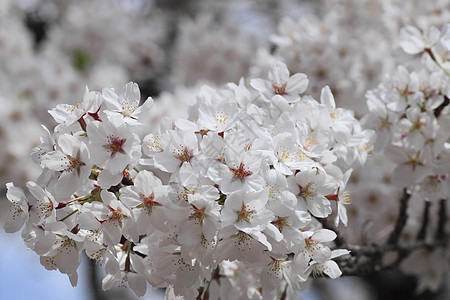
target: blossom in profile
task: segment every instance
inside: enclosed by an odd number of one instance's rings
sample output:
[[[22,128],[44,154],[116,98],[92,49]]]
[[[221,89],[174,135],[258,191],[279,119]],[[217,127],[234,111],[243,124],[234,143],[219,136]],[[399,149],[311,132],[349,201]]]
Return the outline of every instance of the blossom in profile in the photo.
[[[102,96],[108,109],[105,113],[119,122],[127,123],[129,125],[142,125],[141,121],[137,120],[142,119],[148,114],[154,100],[150,97],[140,106],[140,97],[141,97],[139,88],[137,84],[133,82],[128,82],[123,88],[118,96],[115,92],[113,88],[107,88],[103,89]]]
[[[251,79],[251,86],[257,90],[261,94],[263,101],[270,101],[277,95],[281,96],[286,101],[290,103],[300,101],[300,94],[306,91],[309,81],[304,73],[298,73],[291,76],[285,63],[277,62],[272,67],[269,72],[268,80],[258,79]]]
[[[28,220],[29,216],[28,211],[28,201],[23,190],[21,188],[14,186],[12,182],[6,184],[7,190],[6,196],[9,202],[9,211],[6,218],[4,225],[5,232],[9,233],[13,233],[19,231]]]

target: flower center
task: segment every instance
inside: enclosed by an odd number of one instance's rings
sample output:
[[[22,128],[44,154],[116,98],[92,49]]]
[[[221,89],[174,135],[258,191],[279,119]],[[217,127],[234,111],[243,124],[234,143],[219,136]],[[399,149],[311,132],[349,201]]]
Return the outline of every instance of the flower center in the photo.
[[[280,85],[278,85],[274,83],[272,83],[272,86],[274,90],[274,93],[280,95],[287,95],[287,94],[285,90],[287,85],[287,83],[284,83]]]
[[[239,168],[233,168],[231,167],[229,168],[231,172],[232,172],[234,177],[242,181],[244,180],[244,178],[253,174],[250,170],[246,169],[243,163],[241,162],[239,166]]]
[[[136,207],[140,208],[144,207],[149,211],[147,212],[151,212],[154,207],[157,206],[162,206],[161,204],[154,200],[154,194],[153,192],[148,196],[143,195],[145,194],[141,194],[141,199],[143,199],[143,202]]]
[[[205,208],[202,208],[200,209],[193,205],[191,205],[190,210],[191,208],[191,213],[189,217],[189,220],[196,220],[195,223],[198,224],[202,224],[203,221],[205,217]]]
[[[190,151],[187,147],[183,147],[183,149],[182,151],[176,150],[176,153],[174,150],[174,154],[176,158],[182,162],[189,162],[193,156],[192,151]]]
[[[129,99],[125,99],[125,100],[122,104],[122,114],[127,117],[130,117],[139,105],[139,101],[137,100],[132,101]]]
[[[108,140],[108,144],[104,145],[104,148],[109,152],[111,152],[111,157],[112,157],[118,152],[122,154],[125,154],[125,152],[123,148],[123,146],[126,141],[126,139],[121,139],[117,137],[112,136],[108,136],[107,138]]]
[[[69,108],[66,110],[69,112],[73,112],[75,111],[83,108],[83,103],[78,101],[76,101],[75,105],[69,105]]]
[[[219,123],[223,125],[224,125],[229,117],[229,114],[227,113],[221,112],[217,112],[217,113],[212,115],[216,120]]]
[[[254,210],[248,209],[248,206],[243,203],[242,205],[242,209],[238,212],[238,220],[236,221],[245,221],[249,223],[250,223],[250,218],[254,217],[252,215],[256,213],[256,211]]]
[[[65,170],[65,171],[70,172],[71,172],[74,170],[76,170],[79,176],[81,166],[85,165],[86,164],[81,161],[80,161],[79,157],[75,157],[70,155],[66,155],[66,156],[68,159],[68,164]]]
[[[122,222],[125,216],[120,208],[120,207],[116,210],[109,206],[110,211],[111,209],[111,214],[109,218],[109,222],[110,221],[114,223],[118,223],[121,228],[123,226]]]
[[[300,186],[300,191],[299,195],[306,199],[308,199],[313,198],[315,194],[314,184],[315,183],[311,182],[304,187]]]
[[[287,221],[288,220],[288,216],[282,217],[278,216],[276,220],[272,221],[271,224],[272,224],[278,228],[281,233],[283,229],[283,228],[287,226],[290,226]]]
[[[282,275],[282,271],[283,263],[285,260],[281,260],[275,259],[272,258],[272,262],[269,264],[270,268],[270,271],[274,273],[275,276],[279,277]]]

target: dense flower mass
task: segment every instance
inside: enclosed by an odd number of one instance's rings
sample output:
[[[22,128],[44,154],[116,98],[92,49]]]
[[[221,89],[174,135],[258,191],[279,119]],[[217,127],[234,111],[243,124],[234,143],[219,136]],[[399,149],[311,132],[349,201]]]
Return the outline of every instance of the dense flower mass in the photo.
[[[27,248],[35,252],[44,268],[66,274],[74,287],[78,281],[78,270],[84,255],[104,267],[103,290],[129,286],[139,297],[145,294],[148,286],[165,289],[167,299],[298,299],[316,277],[365,276],[370,274],[384,278],[384,270],[398,270],[415,278],[415,293],[442,291],[449,270],[450,120],[450,17],[447,0],[375,1],[368,0],[312,1],[300,4],[293,1],[220,1],[83,0],[70,2],[50,0],[2,0],[0,6],[0,143],[0,179],[4,189],[6,208],[0,219],[7,233],[21,232]]]
[[[402,28],[399,46],[407,58],[400,64],[392,75],[387,77],[377,88],[366,93],[369,112],[364,119],[365,127],[378,131],[374,146],[376,151],[383,153],[390,163],[392,185],[398,188],[405,188],[412,199],[408,214],[414,218],[408,220],[408,226],[403,239],[406,244],[411,244],[412,238],[406,235],[416,235],[418,240],[437,241],[446,239],[441,217],[433,218],[431,213],[438,214],[439,209],[445,209],[450,193],[450,130],[449,100],[450,96],[450,44],[448,44],[450,23],[440,29],[431,26],[426,32],[411,26]],[[424,251],[418,248],[402,264],[402,270],[407,273],[416,275],[420,280],[418,291],[429,289],[435,292],[441,284],[429,281],[429,273],[442,274],[448,271],[448,264],[431,266],[429,271],[421,272],[422,265],[427,259],[416,265],[407,264],[413,258]],[[445,243],[433,249],[437,253],[448,251]],[[426,225],[418,229],[418,221]],[[437,277],[438,282],[443,277]]]
[[[374,145],[376,150],[384,150],[385,155],[396,165],[392,175],[393,183],[399,187],[406,187],[412,190],[415,196],[430,201],[436,201],[443,198],[447,198],[449,193],[449,173],[450,167],[448,158],[450,154],[448,144],[450,136],[448,130],[450,121],[448,112],[450,71],[448,54],[450,50],[448,42],[450,25],[446,25],[441,31],[434,27],[423,33],[415,27],[403,27],[400,45],[405,53],[412,55],[408,66],[400,65],[392,76],[388,77],[380,84],[378,88],[367,92],[367,101],[370,113],[365,117],[366,126],[376,130],[378,134]]]
[[[332,212],[332,201],[340,204],[341,200],[331,195],[341,195],[352,168],[364,162],[363,146],[371,142],[373,134],[371,130],[363,130],[350,111],[336,108],[330,88],[324,87],[320,102],[304,93],[308,82],[304,74],[289,75],[284,63],[276,63],[269,74],[269,79],[252,79],[254,90],[242,83],[220,90],[212,90],[198,96],[198,111],[193,111],[189,119],[179,119],[172,126],[148,128],[142,118],[152,103],[150,97],[139,107],[139,89],[135,83],[128,83],[118,97],[112,89],[104,89],[102,93],[86,90],[83,102],[75,106],[61,105],[50,111],[59,126],[33,151],[44,172],[36,182],[28,182],[27,187],[33,198],[12,183],[8,184],[8,198],[11,202],[11,214],[6,224],[7,231],[17,231],[23,226],[28,246],[39,254],[45,265],[68,275],[74,285],[80,254],[84,250],[89,257],[103,262],[108,276],[102,281],[106,289],[116,282],[127,281],[138,296],[145,293],[145,281],[154,286],[172,286],[175,294],[190,298],[199,293],[217,294],[225,284],[210,286],[215,274],[224,268],[252,269],[255,274],[264,274],[260,281],[246,288],[262,288],[259,293],[275,297],[284,291],[290,295],[301,289],[311,272],[324,272],[334,278],[341,273],[331,259],[335,257],[326,244],[337,236],[331,230],[323,229],[316,218],[327,218]],[[167,174],[165,182],[154,176],[156,170]],[[224,274],[219,281],[231,283],[232,277]],[[270,99],[263,85],[275,90]],[[286,85],[286,93],[279,93],[279,84]],[[346,209],[339,204],[339,211]]]

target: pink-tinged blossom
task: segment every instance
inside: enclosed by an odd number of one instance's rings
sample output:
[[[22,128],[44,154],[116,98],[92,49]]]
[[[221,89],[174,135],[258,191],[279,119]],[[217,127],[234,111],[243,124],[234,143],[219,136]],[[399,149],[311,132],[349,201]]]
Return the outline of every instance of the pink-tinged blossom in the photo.
[[[263,252],[272,246],[268,242],[266,237],[263,233],[252,234],[248,234],[242,231],[237,230],[234,226],[229,226],[222,229],[219,234],[219,241],[214,254],[214,258],[220,261],[225,260],[233,261],[234,260],[238,260],[244,262],[255,263],[253,262],[261,261],[264,257]]]
[[[189,205],[184,208],[179,209],[179,211],[174,211],[174,213],[178,218],[179,226],[178,241],[183,245],[191,246],[195,244],[207,243],[213,239],[214,239],[221,226],[220,221],[220,206],[214,201],[211,202],[203,198],[199,198],[190,202]]]
[[[351,196],[351,191],[345,189],[346,186],[352,172],[352,169],[349,169],[343,176],[342,180],[338,189],[337,194],[331,195],[331,199],[336,201],[337,205],[337,211],[334,223],[335,226],[338,226],[340,220],[346,227],[348,222],[347,211],[345,205],[348,205],[352,203]]]
[[[336,233],[330,230],[326,229],[321,229],[314,231],[302,231],[300,237],[301,237],[303,246],[300,251],[296,254],[294,258],[295,268],[299,271],[299,275],[305,271],[311,260],[318,263],[324,263],[331,258],[331,254],[332,252],[329,247],[328,247],[321,243],[333,241],[336,237]]]
[[[191,295],[195,298],[196,290],[199,287],[201,272],[198,261],[182,255],[180,248],[175,236],[169,233],[161,235],[151,235],[144,238],[135,248],[140,252],[149,256],[151,260],[151,273],[147,278],[148,282],[152,284],[160,284],[164,282],[174,285],[175,293],[179,295]],[[154,247],[156,239],[160,244],[158,248]]]
[[[41,125],[44,131],[44,135],[40,137],[40,145],[35,147],[32,151],[31,156],[34,162],[40,164],[41,162],[42,157],[49,152],[54,151],[55,149],[55,143],[56,143],[49,130],[43,125]]]
[[[153,99],[149,97],[140,107],[140,91],[138,85],[132,82],[128,82],[123,88],[120,94],[118,96],[114,91],[114,89],[110,88],[103,89],[102,94],[108,110],[105,110],[105,114],[109,115],[114,119],[129,125],[142,125],[141,121],[149,111],[153,103]]]
[[[338,264],[334,261],[332,259],[345,255],[349,254],[350,251],[343,249],[331,250],[330,259],[325,261],[321,263],[314,261],[312,261],[306,270],[304,275],[309,276],[310,273],[312,273],[313,277],[321,277],[325,275],[333,279],[335,279],[341,276],[342,272],[339,268]]]
[[[259,191],[263,189],[265,185],[264,180],[259,173],[261,167],[263,162],[261,154],[255,151],[248,151],[239,153],[235,152],[237,150],[226,148],[224,155],[224,162],[217,164],[217,168],[208,168],[208,177],[213,181],[219,185],[221,191],[226,194],[229,194],[233,192],[242,190],[247,191]]]
[[[411,274],[417,276],[419,280],[416,290],[419,293],[428,290],[434,292],[438,291],[441,286],[442,282],[445,277],[444,274],[448,274],[449,268],[448,262],[449,256],[449,250],[443,247],[439,247],[435,249],[429,249],[425,248],[414,251],[401,263],[401,270],[407,274]]]
[[[98,166],[101,166],[107,169],[112,173],[121,173],[132,160],[132,151],[140,151],[139,139],[136,134],[132,133],[126,123],[119,125],[112,123],[107,119],[102,122],[92,122],[87,125],[87,134],[90,142],[88,147],[91,157],[91,161]]]
[[[14,186],[12,182],[6,184],[7,190],[6,196],[10,203],[9,206],[9,211],[7,215],[5,220],[4,225],[5,232],[9,233],[13,233],[19,231],[28,220],[29,217],[28,212],[29,207],[28,205],[28,201],[22,189]]]
[[[413,55],[421,53],[430,48],[434,46],[439,40],[440,36],[440,31],[433,26],[429,28],[425,34],[415,27],[411,26],[406,26],[401,29],[400,34],[400,45],[405,52]]]
[[[354,118],[352,112],[348,110],[341,108],[336,108],[335,100],[330,88],[326,85],[321,91],[320,99],[320,103],[327,109],[328,115],[324,117],[324,120],[321,120],[326,124],[328,124],[336,140],[340,142],[345,142],[350,138],[354,124]]]
[[[276,62],[269,71],[269,80],[257,79],[252,79],[251,83],[252,87],[259,91],[265,101],[270,101],[274,96],[278,95],[288,102],[295,102],[300,100],[300,94],[306,91],[309,81],[304,73],[298,73],[290,76],[287,66],[281,62]]]
[[[138,240],[138,236],[133,219],[133,215],[129,208],[117,200],[116,196],[112,193],[102,189],[101,194],[102,203],[99,202],[85,203],[82,208],[82,213],[88,214],[87,220],[92,220],[92,215],[100,223],[100,227],[97,223],[91,224],[93,230],[101,228],[104,238],[105,243],[111,246],[119,243],[123,233],[128,238],[136,241]]]
[[[237,124],[236,120],[238,116],[238,108],[236,103],[228,102],[223,102],[218,105],[215,103],[209,105],[204,103],[199,106],[199,113],[197,121],[198,126],[203,130],[209,130],[220,133],[228,130]]]
[[[68,274],[72,284],[75,287],[77,279],[76,273],[81,261],[81,254],[83,247],[83,238],[68,230],[64,224],[59,222],[57,223],[48,224],[47,229],[51,232],[39,238],[34,247],[34,251],[41,256],[41,263],[45,268],[50,270],[57,269],[64,274]]]
[[[29,191],[33,196],[32,198],[29,198],[29,203],[30,207],[29,211],[30,215],[30,221],[36,224],[41,224],[45,222],[51,222],[56,221],[56,208],[58,204],[54,197],[47,189],[42,187],[31,181],[26,184]]]
[[[266,189],[259,192],[255,192],[237,191],[228,195],[221,213],[221,219],[223,226],[232,226],[241,231],[248,233],[255,233],[263,231],[269,224],[273,217],[273,213],[265,208],[268,198],[268,190]]]
[[[277,251],[281,253],[288,249],[294,252],[298,252],[304,244],[302,240],[298,238],[301,234],[301,229],[307,226],[311,221],[311,215],[307,212],[303,210],[294,209],[281,205],[277,206],[273,206],[272,209],[274,216],[270,224],[278,234],[272,234],[268,231],[265,232],[279,243],[274,245],[274,251]],[[277,235],[281,236],[277,241]]]
[[[431,164],[432,158],[430,148],[426,147],[421,150],[417,150],[409,148],[404,148],[399,146],[391,145],[385,148],[385,156],[398,165],[393,172],[392,176],[394,184],[405,187],[407,187],[415,183],[422,181],[425,177],[431,173]]]
[[[63,104],[59,104],[53,109],[48,112],[52,115],[56,122],[68,126],[76,122],[85,116],[85,114],[91,115],[96,115],[100,108],[102,104],[103,100],[98,92],[93,91],[89,91],[87,86],[85,92],[82,102],[78,101],[73,105]]]
[[[162,231],[166,231],[165,225],[166,217],[167,219],[166,213],[169,209],[168,187],[162,185],[161,180],[153,175],[151,172],[144,170],[138,173],[134,181],[134,185],[125,187],[121,191],[120,200],[131,209],[136,220],[138,230],[140,234],[150,233],[155,228]]]
[[[437,121],[432,114],[425,112],[421,112],[420,108],[416,106],[411,106],[406,111],[406,117],[399,121],[402,128],[402,139],[407,140],[410,146],[418,150],[423,148],[426,141],[435,137],[438,129]]]
[[[284,289],[289,290],[291,294],[295,294],[291,282],[294,276],[292,269],[292,261],[288,261],[285,257],[275,257],[271,256],[271,260],[262,270],[260,275],[262,288],[262,293],[264,298],[271,299],[276,299],[278,295],[283,293]],[[292,300],[292,297],[288,298]]]
[[[325,196],[333,192],[334,190],[334,185],[327,179],[327,175],[323,169],[317,167],[313,167],[302,170],[295,175],[295,180],[296,184],[291,184],[291,189],[290,191],[296,195],[300,204],[304,203],[305,206],[314,216],[323,218],[329,215],[332,211],[330,202]]]
[[[43,156],[41,161],[41,165],[55,171],[60,171],[61,175],[59,176],[55,185],[55,194],[63,196],[69,196],[74,193],[77,189],[87,181],[91,170],[89,159],[89,153],[86,144],[78,137],[66,134],[61,134],[58,138],[57,143],[58,146],[57,150],[50,152]]]
[[[171,287],[173,294],[189,299],[199,297],[242,298],[272,298],[284,294],[286,298],[296,299],[296,291],[301,290],[309,274],[307,269],[333,267],[333,252],[323,244],[334,239],[335,233],[325,229],[312,217],[325,218],[331,213],[330,199],[338,201],[338,218],[346,223],[344,204],[350,165],[357,161],[365,161],[367,153],[359,153],[359,148],[368,144],[369,135],[361,128],[351,112],[337,108],[330,88],[324,88],[320,103],[310,96],[300,96],[307,87],[308,81],[305,74],[290,75],[286,65],[278,62],[270,71],[268,80],[256,79],[251,83],[258,91],[248,89],[242,79],[239,86],[229,85],[223,89],[203,88],[196,104],[189,111],[189,120],[162,120],[149,134],[142,125],[152,100],[139,107],[140,93],[136,84],[128,83],[118,96],[112,89],[104,89],[102,94],[87,92],[89,105],[82,103],[67,114],[59,109],[52,111],[60,123],[51,135],[47,129],[40,149],[34,149],[34,158],[44,170],[37,183],[27,183],[32,196],[27,200],[22,190],[8,184],[8,197],[12,205],[11,216],[6,222],[7,231],[17,231],[26,223],[23,235],[28,247],[42,256],[41,262],[49,269],[59,269],[68,275],[72,284],[76,283],[80,252],[84,250],[88,257],[104,264],[107,275],[102,283],[104,288],[127,284],[139,295],[145,294],[147,282],[156,287]],[[434,139],[425,144],[446,161],[445,129],[426,136]],[[425,113],[432,115],[440,103],[439,99],[425,106]],[[424,94],[434,97],[439,85],[425,85]],[[443,162],[439,167],[433,165],[433,174],[445,175],[446,170]],[[407,73],[405,83],[422,77]],[[421,106],[417,98],[409,106]],[[387,101],[380,100],[387,110]]]
[[[105,263],[105,269],[109,269],[113,271],[103,278],[102,283],[102,288],[105,290],[109,290],[115,285],[122,287],[127,286],[124,284],[128,283],[129,287],[136,293],[136,295],[141,297],[145,294],[147,286],[145,278],[145,267],[143,259],[128,248],[131,247],[131,243],[127,242],[122,246],[117,246],[117,258],[113,257]],[[114,264],[114,267],[110,268],[110,264]]]
[[[170,131],[161,136],[161,142],[163,150],[164,151],[156,153],[153,157],[155,167],[165,172],[174,173],[176,174],[184,163],[193,160],[198,153],[198,141],[194,132],[184,132]]]
[[[292,175],[294,170],[300,165],[301,165],[307,161],[307,155],[302,151],[302,147],[295,141],[295,137],[288,133],[281,133],[273,136],[271,145],[273,145],[270,150],[262,150],[263,155],[267,162],[275,168],[279,172],[284,175]]]

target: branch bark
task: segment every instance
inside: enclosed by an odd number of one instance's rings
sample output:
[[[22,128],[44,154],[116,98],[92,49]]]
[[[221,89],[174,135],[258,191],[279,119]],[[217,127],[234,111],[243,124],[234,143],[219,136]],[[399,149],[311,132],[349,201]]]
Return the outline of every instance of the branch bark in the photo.
[[[394,229],[388,239],[387,244],[388,245],[394,245],[398,244],[400,237],[407,220],[407,209],[409,200],[411,196],[408,192],[406,188],[404,188],[402,197],[400,201],[399,213]]]
[[[425,202],[423,215],[421,228],[417,236],[417,240],[420,241],[421,241],[425,240],[426,236],[426,233],[429,221],[429,211],[431,203],[432,202],[426,201]]]
[[[338,262],[342,272],[342,276],[365,276],[375,272],[393,270],[399,267],[402,261],[414,251],[424,248],[431,250],[441,247],[447,247],[448,242],[448,236],[445,229],[447,218],[446,199],[440,200],[438,214],[438,226],[433,241],[429,242],[425,242],[426,232],[429,221],[429,211],[431,203],[426,202],[424,209],[424,218],[420,229],[416,241],[408,245],[400,245],[399,242],[401,235],[407,220],[407,214],[406,212],[410,196],[405,189],[400,202],[399,216],[392,232],[387,241],[384,245],[372,244],[373,245],[351,246],[346,248],[351,251],[350,256],[341,258]],[[394,253],[398,256],[394,261],[388,264],[383,264],[383,259],[386,253]]]

